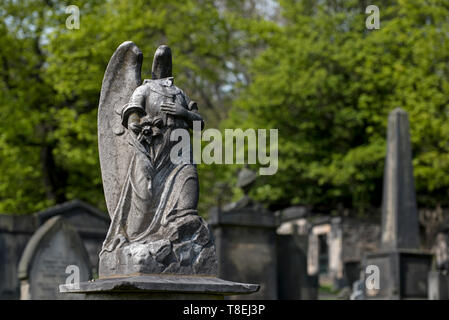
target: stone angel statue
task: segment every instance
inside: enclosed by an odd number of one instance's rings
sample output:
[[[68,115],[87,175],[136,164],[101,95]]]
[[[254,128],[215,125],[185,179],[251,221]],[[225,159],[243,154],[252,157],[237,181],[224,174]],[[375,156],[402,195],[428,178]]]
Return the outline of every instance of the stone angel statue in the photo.
[[[118,275],[167,273],[172,274],[187,274],[216,275],[215,247],[207,225],[197,212],[199,192],[197,170],[195,164],[185,161],[175,163],[170,157],[171,148],[178,142],[170,139],[171,131],[181,128],[187,130],[192,127],[194,121],[201,121],[201,129],[204,125],[196,103],[174,84],[172,73],[172,55],[169,46],[162,45],[155,52],[152,67],[152,79],[141,80],[142,53],[132,41],[126,41],[119,46],[110,60],[103,79],[98,114],[98,141],[103,184],[107,206],[111,219],[111,224],[100,254],[99,278]]]

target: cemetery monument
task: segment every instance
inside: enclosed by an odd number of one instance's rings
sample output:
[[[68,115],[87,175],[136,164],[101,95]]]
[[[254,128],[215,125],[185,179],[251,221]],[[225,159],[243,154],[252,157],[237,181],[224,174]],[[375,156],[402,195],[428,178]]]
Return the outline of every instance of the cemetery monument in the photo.
[[[21,300],[43,300],[82,299],[82,296],[73,294],[63,294],[58,291],[58,285],[65,282],[67,277],[76,272],[76,277],[81,281],[88,281],[91,277],[91,266],[88,253],[85,248],[83,242],[75,228],[71,225],[62,217],[58,215],[46,221],[34,234],[28,242],[19,263],[18,270],[18,277],[20,281]]]
[[[141,80],[142,53],[132,41],[126,41],[118,47],[108,64],[103,81],[99,105],[98,122],[99,151],[104,191],[111,224],[100,254],[99,280],[81,283],[77,290],[69,285],[60,287],[62,291],[85,293],[87,298],[98,299],[222,298],[226,294],[245,294],[257,291],[259,286],[232,282],[217,278],[217,263],[213,238],[205,221],[198,215],[197,206],[199,195],[198,176],[195,164],[185,156],[174,162],[171,156],[172,147],[178,142],[171,139],[172,132],[177,129],[187,130],[193,127],[193,121],[203,122],[196,103],[174,84],[171,48],[163,45],[156,50],[152,66],[152,79]]]
[[[408,115],[404,110],[397,108],[391,112],[388,119],[387,142],[387,149],[384,173],[384,181],[382,205],[381,247],[378,253],[367,255],[365,262],[365,267],[371,265],[378,266],[380,279],[377,288],[366,288],[365,295],[367,299],[427,299],[427,276],[431,263],[431,255],[420,250],[419,224],[413,173],[411,144],[410,140]]]
[[[261,299],[270,300],[278,298],[278,276],[276,239],[276,221],[274,213],[267,210],[259,203],[250,198],[249,193],[257,178],[257,173],[244,166],[238,174],[237,186],[241,188],[244,194],[238,201],[227,204],[222,207],[212,207],[209,213],[209,223],[214,233],[217,248],[218,264],[218,273],[220,277],[240,282],[252,282],[260,284],[260,290],[252,295],[236,295],[230,299]]]

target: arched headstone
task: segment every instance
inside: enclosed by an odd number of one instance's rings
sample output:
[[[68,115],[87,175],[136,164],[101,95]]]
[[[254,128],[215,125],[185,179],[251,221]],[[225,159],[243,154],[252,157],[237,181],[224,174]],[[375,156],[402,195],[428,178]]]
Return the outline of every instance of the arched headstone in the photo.
[[[35,233],[28,243],[21,258],[19,265],[18,274],[21,281],[21,300],[33,300],[74,299],[84,298],[79,295],[64,295],[59,292],[59,284],[65,284],[68,278],[81,281],[86,281],[91,279],[91,268],[88,255],[81,239],[75,229],[70,225],[60,216],[55,216],[44,223]]]

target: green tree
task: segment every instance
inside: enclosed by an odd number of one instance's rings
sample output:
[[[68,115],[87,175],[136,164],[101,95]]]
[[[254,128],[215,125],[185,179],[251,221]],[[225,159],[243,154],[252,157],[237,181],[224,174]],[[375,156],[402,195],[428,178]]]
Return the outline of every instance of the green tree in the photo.
[[[148,0],[73,1],[80,9],[81,29],[70,30],[65,27],[67,3],[57,0],[4,0],[0,6],[0,125],[0,212],[27,213],[74,198],[79,198],[105,209],[98,161],[96,117],[101,81],[109,58],[118,45],[125,40],[133,40],[144,53],[143,77],[149,77],[152,55],[158,44],[165,43],[173,48],[175,82],[197,101],[206,121],[206,127],[279,129],[279,171],[273,176],[263,176],[253,195],[273,208],[296,204],[310,205],[316,210],[330,211],[345,207],[364,214],[380,206],[387,115],[393,108],[402,107],[410,114],[416,183],[419,203],[424,206],[447,205],[449,180],[448,69],[448,3],[439,0],[375,1],[380,9],[381,30],[367,30],[365,26],[367,0],[314,1],[310,0],[265,0],[266,7],[255,1],[171,0],[164,1]],[[224,193],[214,186],[217,182],[225,181],[232,185],[238,166],[201,165],[199,169],[201,188],[200,206],[203,214]]]
[[[69,29],[64,25],[68,16],[65,10],[67,4],[63,1],[24,0],[18,1],[3,1],[0,7],[0,57],[3,67],[0,73],[0,109],[2,113],[0,139],[0,168],[2,172],[0,179],[0,212],[26,213],[42,209],[50,205],[75,198],[83,199],[101,208],[105,209],[99,166],[97,144],[97,108],[103,74],[110,57],[119,44],[127,40],[133,40],[144,53],[143,77],[149,77],[153,54],[158,45],[163,43],[171,46],[174,54],[174,73],[177,83],[197,102],[209,126],[215,127],[226,114],[227,107],[235,93],[235,83],[242,73],[246,53],[239,48],[245,43],[232,20],[227,18],[235,8],[219,7],[213,0],[193,1],[170,0],[166,1],[121,0],[101,1],[72,1],[80,10],[80,29]]]
[[[255,192],[258,198],[268,202],[273,208],[296,204],[310,205],[316,210],[331,212],[344,207],[360,213],[368,213],[380,206],[387,116],[393,108],[400,107],[409,112],[417,192],[420,206],[432,206],[437,203],[448,204],[449,173],[449,100],[449,40],[449,3],[442,1],[376,1],[380,9],[381,30],[367,30],[365,26],[367,1],[304,1],[282,0],[279,29],[268,41],[268,46],[254,61],[250,70],[251,82],[234,104],[226,127],[279,128],[279,170],[276,175],[264,177],[264,182]]]

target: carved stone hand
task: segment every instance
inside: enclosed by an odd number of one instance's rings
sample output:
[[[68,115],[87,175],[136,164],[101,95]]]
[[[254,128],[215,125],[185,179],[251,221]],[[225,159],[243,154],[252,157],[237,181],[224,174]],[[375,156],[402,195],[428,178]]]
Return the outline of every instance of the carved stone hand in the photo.
[[[163,102],[161,105],[161,111],[165,112],[168,114],[179,117],[184,118],[186,118],[188,114],[188,110],[178,103],[170,102]]]

